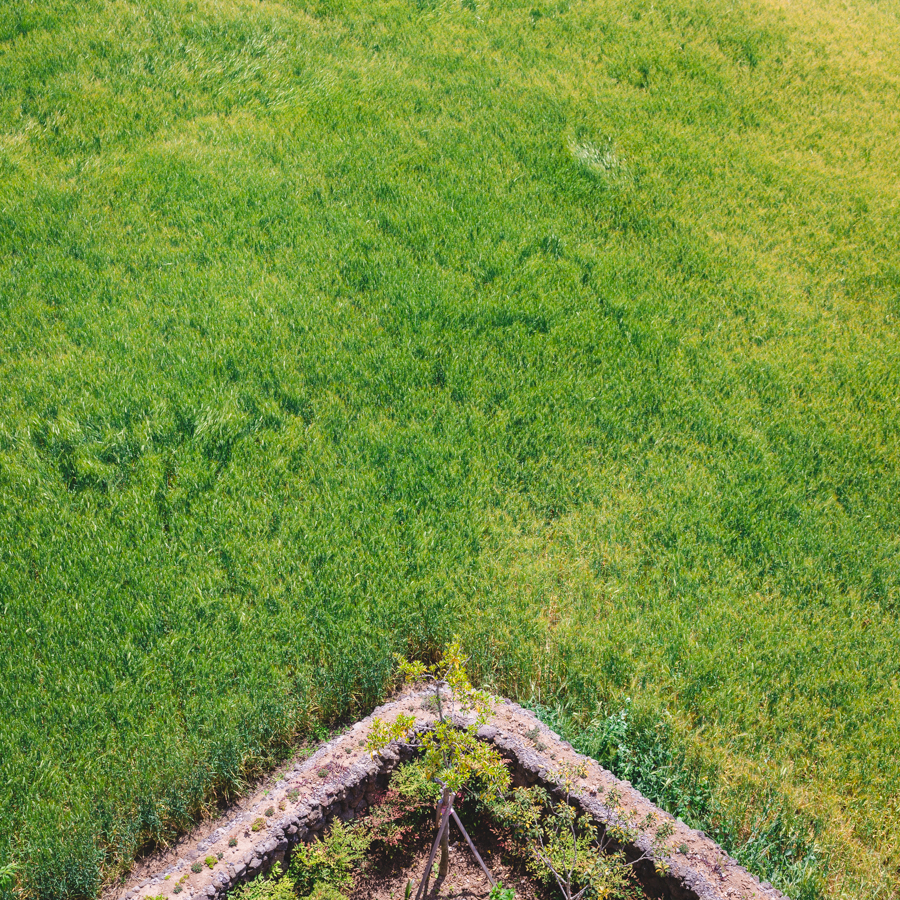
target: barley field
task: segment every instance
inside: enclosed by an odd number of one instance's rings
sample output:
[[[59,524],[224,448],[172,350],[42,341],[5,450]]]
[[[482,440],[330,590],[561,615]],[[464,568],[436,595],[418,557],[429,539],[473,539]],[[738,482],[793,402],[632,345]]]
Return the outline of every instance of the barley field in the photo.
[[[529,704],[571,739],[798,900],[900,897],[900,5],[894,0],[5,0],[0,6],[0,866],[16,866],[0,897],[91,899],[139,854],[213,811],[297,744],[374,706],[390,688],[394,651],[427,657],[459,634],[480,682]]]

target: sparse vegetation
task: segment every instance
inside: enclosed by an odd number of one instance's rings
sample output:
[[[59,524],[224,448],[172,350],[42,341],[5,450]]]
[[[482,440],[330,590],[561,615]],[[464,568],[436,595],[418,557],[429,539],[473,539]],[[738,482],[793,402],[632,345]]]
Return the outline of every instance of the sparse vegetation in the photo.
[[[511,831],[506,843],[526,858],[533,874],[548,885],[554,885],[564,900],[580,900],[584,898],[608,898],[612,900],[638,900],[644,896],[634,876],[634,867],[645,860],[650,860],[658,871],[665,872],[668,853],[665,842],[672,834],[672,825],[648,820],[638,823],[619,815],[618,820],[603,830],[598,829],[588,818],[577,814],[571,802],[577,779],[585,777],[585,770],[565,767],[550,776],[563,790],[561,800],[553,802],[543,787],[518,788],[506,795],[487,799],[485,806],[494,818]],[[652,846],[642,854],[630,860],[617,847],[634,843],[639,832],[652,826],[654,830]],[[608,797],[611,806],[618,807],[617,798]]]
[[[531,729],[525,733],[525,737],[532,742],[534,746],[538,751],[542,751],[546,749],[546,745],[541,740],[541,733],[539,728],[536,726],[532,729]]]
[[[300,737],[315,738],[384,697],[395,651],[426,662],[458,633],[478,683],[555,712],[586,746],[626,709],[630,755],[599,742],[619,771],[647,764],[643,789],[687,809],[754,871],[805,897],[890,899],[899,890],[900,605],[900,493],[900,202],[900,28],[893,3],[596,0],[471,2],[26,0],[0,7],[0,867],[15,861],[17,879],[0,890],[32,900],[91,899],[143,847],[166,841],[283,757]]]

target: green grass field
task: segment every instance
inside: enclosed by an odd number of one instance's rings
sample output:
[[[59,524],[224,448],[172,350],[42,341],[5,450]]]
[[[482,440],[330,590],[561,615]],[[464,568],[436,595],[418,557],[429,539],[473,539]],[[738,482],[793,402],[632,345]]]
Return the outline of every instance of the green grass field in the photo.
[[[581,746],[700,827],[797,899],[900,897],[900,85],[900,6],[896,1],[769,0],[358,0],[6,0],[0,11],[0,862],[15,861],[23,898],[90,898],[138,852],[189,824],[316,729],[371,707],[387,690],[394,651],[427,654],[458,632],[481,681],[531,704]]]

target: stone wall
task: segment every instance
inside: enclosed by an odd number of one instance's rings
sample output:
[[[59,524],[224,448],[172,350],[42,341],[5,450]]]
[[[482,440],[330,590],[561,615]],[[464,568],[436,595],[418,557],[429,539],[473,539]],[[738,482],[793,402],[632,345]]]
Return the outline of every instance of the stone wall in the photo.
[[[378,793],[386,788],[395,766],[415,753],[408,744],[395,744],[373,759],[364,746],[374,718],[392,719],[401,713],[415,715],[419,728],[427,728],[435,721],[431,706],[422,691],[409,693],[375,711],[339,737],[320,747],[311,758],[298,762],[259,790],[215,830],[195,840],[189,839],[145,877],[110,896],[128,900],[178,896],[179,900],[211,900],[224,897],[231,888],[270,869],[275,862],[285,862],[293,845],[314,839],[335,816],[348,821],[365,812]],[[629,785],[574,750],[527,711],[509,701],[499,701],[489,722],[480,728],[478,737],[493,744],[508,762],[515,784],[541,784],[553,794],[559,791],[549,774],[565,765],[585,764],[588,776],[580,781],[573,803],[602,828],[625,817],[641,822],[649,815],[656,823],[669,822],[675,831],[667,841],[666,874],[660,876],[651,861],[637,865],[636,875],[649,896],[686,900],[783,900],[783,895],[742,868],[710,839],[660,810]],[[622,849],[629,858],[636,859],[652,849],[655,826],[650,827]],[[202,863],[209,856],[216,859],[212,870]],[[194,873],[191,866],[200,862],[202,871]]]

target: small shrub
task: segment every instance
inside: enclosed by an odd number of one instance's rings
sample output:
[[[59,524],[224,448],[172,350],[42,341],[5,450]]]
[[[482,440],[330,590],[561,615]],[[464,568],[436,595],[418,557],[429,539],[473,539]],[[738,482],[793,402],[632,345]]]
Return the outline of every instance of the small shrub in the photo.
[[[232,837],[228,842],[228,846],[232,848],[237,846],[238,842],[236,838]]]
[[[540,740],[541,733],[539,727],[537,726],[525,732],[525,737],[532,742],[536,750],[541,752],[547,749],[547,745]]]
[[[266,827],[266,822],[264,818],[260,817],[252,823],[251,829],[253,832],[257,832],[262,829]]]
[[[224,856],[224,853],[220,851],[216,854],[216,858],[219,860],[222,860]]]
[[[428,806],[436,804],[440,798],[441,790],[437,784],[429,778],[423,759],[399,767],[391,781],[391,786],[404,798],[418,805]],[[431,815],[430,811],[426,814]]]
[[[268,818],[274,815],[275,811],[274,807],[271,806],[266,809],[265,814]]]
[[[640,823],[633,822],[620,808],[612,791],[605,802],[617,808],[617,821],[601,832],[588,817],[579,815],[570,802],[577,780],[586,777],[584,765],[575,767],[566,766],[551,775],[561,792],[562,799],[555,803],[542,787],[518,788],[501,799],[492,799],[485,803],[498,821],[511,830],[513,847],[525,857],[529,870],[547,886],[556,885],[565,900],[577,900],[585,895],[613,900],[628,900],[638,894],[632,867],[645,860],[651,860],[658,873],[666,872],[665,842],[672,834],[671,822],[657,823],[651,815]],[[652,824],[657,824],[652,847],[636,860],[630,861],[614,847],[634,841],[640,830],[647,828]]]
[[[173,894],[179,894],[183,891],[183,887],[180,883],[176,883],[176,884],[173,889]]]
[[[503,887],[502,883],[499,883],[491,889],[488,900],[515,900],[515,893],[513,889]]]
[[[423,828],[429,826],[433,817],[433,809],[440,796],[440,787],[427,779],[422,760],[401,765],[395,772],[387,790],[378,796],[366,820],[371,839],[389,849],[395,849],[408,844]]]
[[[194,862],[191,867],[191,871],[196,874],[202,872],[202,864],[199,862]]]
[[[215,867],[217,860],[216,856],[212,855],[208,855],[204,860],[205,864],[211,869]]]
[[[294,851],[288,873],[301,897],[312,891],[322,883],[336,888],[347,887],[351,882],[351,871],[363,858],[371,842],[367,829],[359,825],[347,825],[336,819],[326,837],[311,844],[299,844]]]
[[[290,876],[282,873],[281,865],[275,863],[268,878],[258,878],[241,886],[230,895],[230,900],[297,900],[297,896],[294,890]]]
[[[347,900],[342,893],[332,886],[324,882],[319,882],[305,900]]]
[[[299,791],[296,789],[290,789],[287,793],[288,799],[294,802],[298,799],[299,795]]]

